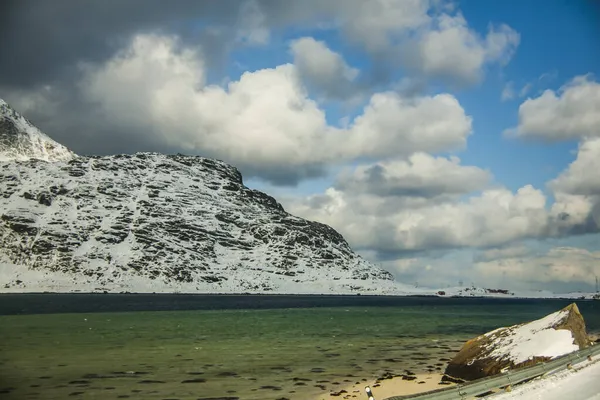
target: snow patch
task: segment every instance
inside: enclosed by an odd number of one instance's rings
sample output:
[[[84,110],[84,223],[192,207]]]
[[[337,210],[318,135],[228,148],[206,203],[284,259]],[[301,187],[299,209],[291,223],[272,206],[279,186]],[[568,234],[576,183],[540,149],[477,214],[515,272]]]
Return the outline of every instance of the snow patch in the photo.
[[[493,338],[493,342],[487,348],[493,347],[494,349],[488,356],[497,359],[509,359],[515,364],[519,364],[535,357],[547,357],[554,358],[579,350],[579,346],[575,344],[571,331],[564,329],[556,329],[552,328],[568,317],[568,311],[562,310],[538,320],[505,331],[497,330],[486,333],[485,336]]]

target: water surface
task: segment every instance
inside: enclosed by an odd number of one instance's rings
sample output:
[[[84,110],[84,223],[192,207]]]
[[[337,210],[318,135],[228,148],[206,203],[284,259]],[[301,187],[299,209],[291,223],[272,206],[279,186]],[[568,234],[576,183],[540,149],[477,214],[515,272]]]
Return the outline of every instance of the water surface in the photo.
[[[243,399],[309,399],[319,394],[390,371],[394,373],[439,371],[465,340],[494,328],[538,318],[567,305],[569,301],[412,298],[391,298],[363,296],[286,296],[62,295],[0,295],[0,368],[0,390],[5,399],[52,399],[69,398],[102,399],[197,399],[226,396]],[[590,330],[600,330],[599,302],[578,302]]]

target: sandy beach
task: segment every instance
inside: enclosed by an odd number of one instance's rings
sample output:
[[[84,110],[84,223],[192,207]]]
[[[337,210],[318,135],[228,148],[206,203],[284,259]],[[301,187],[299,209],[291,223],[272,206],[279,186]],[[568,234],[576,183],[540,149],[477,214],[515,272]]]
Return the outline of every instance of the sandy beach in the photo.
[[[315,398],[315,400],[354,399],[366,399],[365,387],[370,386],[376,400],[380,400],[394,396],[414,394],[435,390],[452,386],[453,384],[449,384],[439,385],[443,374],[437,373],[422,373],[411,375],[416,379],[407,380],[400,376],[389,379],[378,380],[374,379],[370,381],[357,383],[330,392],[326,394],[322,394]]]

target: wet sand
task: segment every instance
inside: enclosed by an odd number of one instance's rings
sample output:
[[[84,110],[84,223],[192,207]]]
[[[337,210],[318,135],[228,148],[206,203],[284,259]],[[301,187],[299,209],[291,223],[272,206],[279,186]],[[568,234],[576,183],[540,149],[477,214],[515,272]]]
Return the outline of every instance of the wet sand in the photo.
[[[442,373],[419,373],[419,374],[396,376],[390,379],[376,379],[358,382],[328,393],[317,396],[314,400],[353,399],[362,399],[366,398],[365,386],[369,386],[375,398],[379,400],[394,396],[407,395],[431,391],[453,386],[455,384],[447,384],[441,385],[440,382],[442,377]]]

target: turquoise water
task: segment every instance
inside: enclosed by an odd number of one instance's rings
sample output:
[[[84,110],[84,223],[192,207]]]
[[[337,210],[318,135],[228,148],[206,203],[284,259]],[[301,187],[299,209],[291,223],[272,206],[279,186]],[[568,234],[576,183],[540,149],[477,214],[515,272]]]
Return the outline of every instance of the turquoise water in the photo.
[[[478,304],[474,300],[468,305],[435,304],[385,307],[343,307],[243,310],[208,310],[12,315],[0,316],[0,389],[4,399],[53,399],[72,398],[95,399],[197,399],[227,396],[242,399],[309,399],[347,384],[375,377],[386,371],[400,373],[407,369],[416,372],[438,372],[467,339],[495,328],[535,319],[564,306],[569,302],[497,304]],[[599,330],[600,318],[597,306],[590,302],[579,305],[592,330]]]

